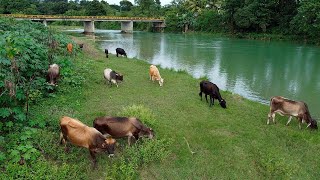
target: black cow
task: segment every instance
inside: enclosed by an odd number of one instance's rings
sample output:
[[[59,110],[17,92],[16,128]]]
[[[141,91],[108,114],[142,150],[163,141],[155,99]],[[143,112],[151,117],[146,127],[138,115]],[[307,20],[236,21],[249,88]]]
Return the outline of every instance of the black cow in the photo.
[[[209,81],[205,81],[205,80],[200,82],[200,91],[199,95],[201,98],[202,101],[202,93],[206,94],[205,95],[206,100],[208,103],[207,96],[208,94],[210,97],[210,106],[214,105],[214,99],[218,99],[219,103],[222,108],[226,108],[226,102],[221,96],[220,91],[219,93],[219,88],[213,83]]]
[[[82,50],[84,46],[83,42],[82,44],[79,44],[79,48]]]
[[[108,58],[108,49],[105,49],[106,58]]]
[[[127,57],[127,55],[125,51],[123,50],[125,49],[120,48],[116,48],[116,54],[118,58],[118,55],[125,55],[123,56]]]

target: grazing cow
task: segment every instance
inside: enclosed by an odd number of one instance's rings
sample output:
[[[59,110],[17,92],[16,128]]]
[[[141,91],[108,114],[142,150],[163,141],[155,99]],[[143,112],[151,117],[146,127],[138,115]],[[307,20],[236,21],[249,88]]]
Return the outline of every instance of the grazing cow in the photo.
[[[108,82],[111,86],[112,84],[110,83],[116,84],[117,88],[118,86],[118,82],[123,81],[123,75],[114,71],[111,69],[108,68],[104,70],[104,77]]]
[[[92,127],[89,127],[78,120],[65,116],[63,116],[60,121],[61,132],[60,135],[60,144],[65,144],[65,151],[69,152],[69,148],[67,146],[67,141],[69,141],[73,144],[82,147],[86,148],[89,150],[91,157],[93,161],[93,166],[95,169],[96,165],[96,160],[95,153],[106,151],[109,153],[109,156],[113,156],[114,152],[115,143],[115,139],[109,138],[104,137],[99,131]]]
[[[56,64],[52,64],[51,66],[50,64],[47,74],[47,81],[48,81],[50,85],[54,85],[57,86],[57,81],[60,75],[60,67]]]
[[[154,82],[154,80],[157,80],[158,81],[160,86],[163,86],[164,80],[165,79],[161,78],[158,68],[154,65],[151,65],[149,69],[149,73],[150,79],[151,80]]]
[[[105,49],[106,58],[108,58],[108,49]]]
[[[154,136],[154,133],[152,129],[147,127],[146,126],[142,124],[140,120],[134,117],[99,117],[94,120],[93,124],[94,128],[95,128],[103,134],[108,134],[115,138],[129,137],[128,138],[128,143],[130,146],[132,137],[134,137],[136,141],[137,139],[138,141],[139,137],[146,136],[150,138],[151,140]]]
[[[268,115],[268,118],[267,123],[268,125],[271,118],[275,124],[275,113],[277,113],[281,115],[285,115],[289,116],[288,122],[286,124],[288,126],[293,116],[297,118],[299,122],[299,127],[301,130],[301,124],[304,122],[308,124],[306,128],[310,127],[312,129],[318,129],[317,125],[317,121],[313,119],[312,118],[309,111],[308,107],[306,103],[301,101],[296,101],[292,100],[279,96],[275,96],[270,99],[270,111]]]
[[[116,48],[116,52],[117,58],[119,54],[121,55],[125,55],[123,56],[127,57],[127,55],[125,51],[123,50],[125,49],[120,48]]]
[[[207,103],[208,103],[207,96],[208,94],[210,98],[210,102],[209,106],[210,106],[214,105],[214,99],[218,99],[219,103],[222,108],[226,108],[226,101],[222,98],[218,88],[216,84],[212,83],[213,82],[203,80],[203,81],[200,82],[200,91],[199,95],[201,98],[202,101],[202,92],[203,94],[204,92]]]
[[[67,45],[67,49],[70,54],[72,53],[72,49],[73,47],[72,43],[68,43]]]
[[[83,42],[82,44],[79,44],[79,48],[82,50],[84,46]]]

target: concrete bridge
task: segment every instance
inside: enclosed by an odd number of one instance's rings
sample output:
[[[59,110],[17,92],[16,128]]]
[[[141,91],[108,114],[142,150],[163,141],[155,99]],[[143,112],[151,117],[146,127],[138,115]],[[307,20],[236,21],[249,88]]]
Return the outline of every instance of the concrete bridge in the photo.
[[[17,19],[28,19],[34,21],[40,21],[44,23],[46,26],[48,21],[82,21],[84,25],[84,32],[85,34],[89,34],[94,33],[95,28],[94,26],[94,22],[97,21],[97,22],[102,21],[114,21],[121,22],[121,31],[125,33],[132,33],[133,29],[133,22],[149,22],[153,23],[153,28],[157,31],[161,31],[164,29],[165,25],[165,21],[163,18],[159,18],[137,17],[126,17],[104,16],[71,16],[49,15],[34,15],[12,14],[0,14],[0,17],[11,17]]]

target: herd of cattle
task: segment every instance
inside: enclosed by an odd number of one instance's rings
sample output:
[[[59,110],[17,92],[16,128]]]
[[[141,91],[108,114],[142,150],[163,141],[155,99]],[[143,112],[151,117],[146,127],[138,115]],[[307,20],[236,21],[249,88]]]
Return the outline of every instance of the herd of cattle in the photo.
[[[120,138],[127,137],[129,146],[131,143],[132,139],[137,140],[142,137],[146,136],[151,139],[154,137],[154,133],[152,129],[147,127],[138,119],[134,117],[97,117],[93,122],[93,127],[89,127],[78,120],[65,116],[60,119],[60,126],[61,130],[60,137],[60,143],[65,145],[65,151],[68,151],[67,142],[68,141],[75,145],[86,148],[88,149],[93,161],[93,167],[96,167],[96,162],[95,153],[105,151],[111,156],[113,155],[116,141],[114,138]],[[307,128],[314,129],[318,129],[316,120],[312,119],[307,105],[305,102],[292,100],[279,96],[271,97],[270,104],[270,110],[268,117],[267,124],[269,124],[271,119],[275,124],[275,114],[290,116],[287,123],[288,126],[293,116],[297,118],[299,122],[299,128],[301,129],[301,123],[307,123]],[[217,85],[209,81],[204,80],[200,82],[200,91],[199,95],[202,101],[202,93],[204,93],[207,103],[208,103],[207,95],[210,101],[209,106],[214,105],[214,99],[217,99],[222,108],[227,108],[226,102],[221,95]],[[118,88],[118,82],[123,81],[123,75],[109,68],[106,68],[103,73],[105,79],[110,85],[115,84]],[[47,80],[50,85],[56,86],[60,71],[59,65],[53,64],[48,67]],[[152,81],[158,81],[160,86],[163,86],[164,80],[160,75],[158,68],[154,65],[151,65],[149,69],[149,76]],[[121,48],[117,48],[116,51],[117,57],[120,55],[127,56],[126,52]],[[72,52],[72,47],[68,43],[67,50]],[[109,53],[107,49],[104,50],[107,58]],[[79,46],[82,48],[83,44]]]

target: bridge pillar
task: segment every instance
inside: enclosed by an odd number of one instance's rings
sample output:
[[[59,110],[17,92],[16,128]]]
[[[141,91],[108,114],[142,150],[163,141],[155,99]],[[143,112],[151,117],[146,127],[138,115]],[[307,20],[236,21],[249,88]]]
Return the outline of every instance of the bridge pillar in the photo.
[[[122,22],[121,23],[121,32],[126,33],[132,33],[133,31],[133,21],[124,21]]]
[[[47,27],[47,20],[43,20],[43,22],[41,23],[45,24],[43,25]]]
[[[84,34],[93,34],[94,32],[94,21],[84,21]]]

